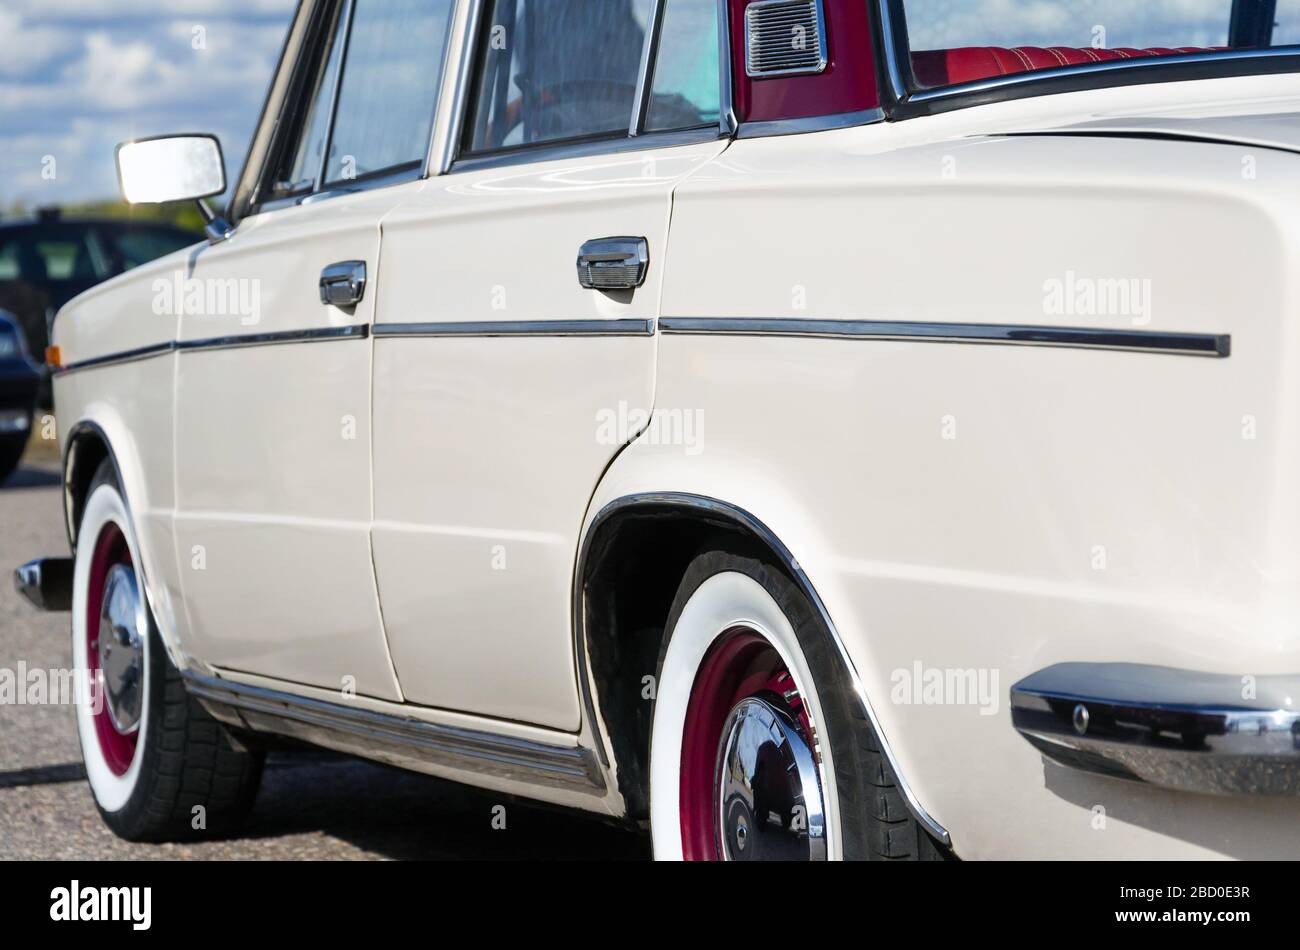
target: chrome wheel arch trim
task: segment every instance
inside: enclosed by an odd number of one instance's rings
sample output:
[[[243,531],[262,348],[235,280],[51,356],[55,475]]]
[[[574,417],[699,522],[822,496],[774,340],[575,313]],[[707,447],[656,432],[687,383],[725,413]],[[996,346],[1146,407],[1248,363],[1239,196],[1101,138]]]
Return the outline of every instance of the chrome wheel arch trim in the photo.
[[[813,584],[791,552],[774,532],[758,518],[741,507],[719,499],[691,493],[666,491],[628,494],[605,504],[591,520],[583,535],[575,568],[572,607],[573,643],[584,719],[600,762],[608,774],[612,770],[601,721],[596,714],[594,685],[591,681],[587,656],[585,584],[593,542],[610,522],[618,517],[653,508],[668,508],[724,521],[762,542],[781,563],[807,599],[829,632],[837,654],[850,675],[851,685],[875,733],[882,752],[892,769],[909,810],[928,832],[946,847],[952,846],[950,833],[928,813],[906,779],[844,642]]]

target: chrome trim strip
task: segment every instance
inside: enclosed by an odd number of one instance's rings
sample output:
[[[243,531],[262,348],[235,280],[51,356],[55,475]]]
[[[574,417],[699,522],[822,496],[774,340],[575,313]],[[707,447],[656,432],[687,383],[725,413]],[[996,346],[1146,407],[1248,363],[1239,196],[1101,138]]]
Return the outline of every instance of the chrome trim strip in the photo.
[[[213,349],[227,349],[325,341],[343,339],[366,339],[371,331],[369,325],[352,325],[341,327],[317,328],[244,335],[234,335],[186,341],[172,341],[76,362],[57,370],[56,376],[84,369],[99,368],[176,352],[188,352]]]
[[[652,93],[653,81],[653,74],[657,60],[658,43],[661,35],[666,4],[665,0],[652,0],[653,5],[647,23],[628,134],[631,138],[640,135],[644,128]]]
[[[272,332],[246,335],[234,335],[176,342],[175,347],[179,352],[219,349],[230,349],[299,343],[307,343],[346,339],[367,339],[371,327],[363,325],[355,325]]]
[[[592,540],[606,521],[633,508],[652,508],[656,506],[690,509],[725,520],[740,527],[759,539],[779,558],[829,631],[840,658],[850,675],[852,686],[876,734],[882,752],[892,768],[908,808],[935,838],[947,847],[951,847],[951,836],[924,808],[909,785],[881,725],[846,647],[816,590],[791,552],[763,522],[742,508],[714,498],[678,492],[630,494],[608,503],[593,519],[583,538],[574,575],[573,606],[573,639],[585,720],[589,725],[601,763],[608,766],[609,759],[596,715],[587,662],[584,595],[587,561]]]
[[[283,343],[313,343],[334,339],[364,339],[370,336],[370,326],[363,324],[353,326],[324,326],[309,330],[280,330],[275,333],[258,333],[201,339],[171,340],[167,343],[158,343],[132,350],[68,364],[57,371],[56,376],[77,372],[78,369],[98,369],[102,366],[111,366],[175,352],[193,352],[197,350],[236,350],[243,347],[278,346]]]
[[[456,159],[449,170],[450,174],[511,166],[564,160],[717,141],[724,137],[713,124],[701,128],[661,132],[651,132],[632,137],[620,132],[611,137],[523,146],[479,155],[468,155]]]
[[[377,338],[420,337],[504,337],[527,336],[567,337],[582,336],[653,336],[655,321],[639,319],[611,319],[607,320],[571,320],[432,322],[378,324],[373,327],[373,335]]]
[[[1300,675],[1255,676],[1252,697],[1244,698],[1244,678],[1238,674],[1212,674],[1156,666],[1122,663],[1062,663],[1040,670],[1011,686],[1012,726],[1045,757],[1068,768],[1184,791],[1216,794],[1292,796],[1300,794],[1300,712],[1294,704],[1300,693]]]
[[[187,691],[206,705],[215,706],[214,716],[228,722],[232,712],[251,730],[285,735],[373,760],[427,772],[433,767],[476,773],[530,784],[601,794],[606,786],[590,749],[554,745],[372,711],[183,671],[182,676]]]
[[[72,372],[84,369],[98,368],[145,359],[171,352],[174,348],[174,342],[155,344],[79,361],[60,367],[54,371],[54,375],[59,376]]]
[[[879,107],[855,112],[796,118],[747,122],[741,124],[737,132],[737,138],[748,138],[799,134],[855,127],[883,122],[886,118],[883,111]]]
[[[660,317],[658,323],[661,333],[676,335],[707,335],[764,336],[895,341],[1062,347],[1146,352],[1225,358],[1231,353],[1231,335],[1089,328],[1018,325],[892,322],[849,320]]]

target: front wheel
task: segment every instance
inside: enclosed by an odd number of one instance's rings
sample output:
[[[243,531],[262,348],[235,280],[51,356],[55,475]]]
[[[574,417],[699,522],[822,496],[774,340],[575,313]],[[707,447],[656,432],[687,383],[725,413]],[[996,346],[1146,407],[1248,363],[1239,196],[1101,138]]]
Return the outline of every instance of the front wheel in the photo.
[[[771,563],[719,550],[698,555],[686,572],[669,615],[659,671],[651,737],[650,808],[652,838],[656,859],[708,860],[942,859],[943,853],[910,813],[823,620],[789,577]]]
[[[118,836],[134,841],[167,840],[226,835],[235,832],[250,809],[261,776],[262,754],[237,747],[225,730],[185,690],[179,673],[171,662],[159,637],[138,571],[140,562],[113,469],[107,462],[98,471],[90,489],[78,534],[73,587],[73,661],[78,674],[77,726],[89,784],[102,818]]]

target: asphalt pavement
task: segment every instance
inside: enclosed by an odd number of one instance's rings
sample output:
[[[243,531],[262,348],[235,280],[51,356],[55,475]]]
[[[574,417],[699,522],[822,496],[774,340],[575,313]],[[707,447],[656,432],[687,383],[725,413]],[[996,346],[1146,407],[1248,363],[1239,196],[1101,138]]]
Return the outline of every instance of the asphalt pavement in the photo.
[[[237,837],[196,843],[147,845],[119,841],[100,819],[84,776],[72,705],[0,703],[0,860],[29,859],[313,859],[637,860],[649,857],[648,837],[573,813],[550,809],[422,776],[316,751],[271,753],[249,826]],[[0,487],[0,670],[70,669],[69,615],[40,613],[25,602],[8,581],[13,567],[35,556],[66,554],[57,459],[52,449],[36,444],[19,471]],[[505,829],[493,828],[494,806],[506,805]]]

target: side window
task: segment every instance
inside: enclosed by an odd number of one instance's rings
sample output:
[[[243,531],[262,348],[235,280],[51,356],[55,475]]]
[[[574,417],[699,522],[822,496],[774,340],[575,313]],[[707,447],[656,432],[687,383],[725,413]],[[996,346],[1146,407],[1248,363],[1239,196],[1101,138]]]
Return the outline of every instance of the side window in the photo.
[[[667,0],[656,55],[654,75],[645,123],[645,131],[670,131],[717,125],[720,119],[720,43],[717,3],[713,0]]]
[[[327,32],[327,46],[321,51],[312,80],[303,93],[307,98],[307,107],[297,144],[286,156],[286,163],[275,177],[271,192],[272,199],[313,191],[320,179],[328,137],[338,73],[342,58],[347,20],[342,4],[338,4]]]
[[[935,88],[1039,70],[1129,60],[1218,53],[1225,50],[1259,49],[1300,43],[1300,0],[1194,0],[1166,3],[1136,3],[1131,0],[893,0],[893,8],[903,13],[915,87]]]
[[[430,142],[438,85],[446,44],[452,0],[353,0],[354,10],[340,85],[326,183],[336,183],[422,165]]]
[[[652,0],[491,0],[490,11],[481,36],[474,96],[467,121],[465,151],[472,153],[575,139],[626,135],[633,114],[643,49]]]
[[[291,118],[292,138],[280,152],[266,197],[273,200],[303,195],[353,181],[421,167],[427,154],[454,0],[339,0],[321,27],[314,58],[304,63],[307,77],[299,88],[299,105]]]

